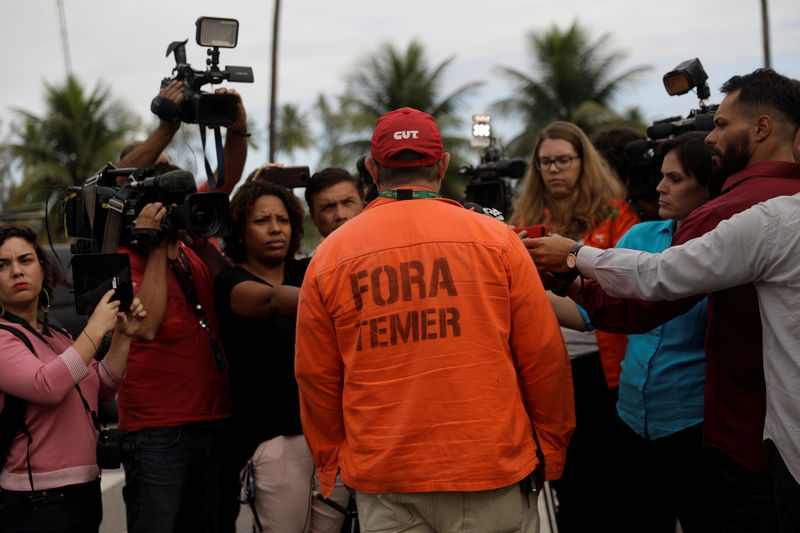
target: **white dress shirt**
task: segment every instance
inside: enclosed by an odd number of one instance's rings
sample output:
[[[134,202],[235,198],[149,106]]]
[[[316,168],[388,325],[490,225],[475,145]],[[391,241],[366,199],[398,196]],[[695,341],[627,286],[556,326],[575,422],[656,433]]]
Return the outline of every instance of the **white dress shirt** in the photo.
[[[720,223],[715,230],[679,246],[669,248],[659,254],[620,249],[603,250],[585,247],[578,252],[577,266],[585,276],[598,281],[609,296],[650,300],[673,300],[692,295],[712,292],[752,282],[757,291],[761,314],[765,376],[767,388],[767,408],[764,436],[774,442],[793,477],[800,483],[800,194],[792,196],[777,197],[756,205]]]

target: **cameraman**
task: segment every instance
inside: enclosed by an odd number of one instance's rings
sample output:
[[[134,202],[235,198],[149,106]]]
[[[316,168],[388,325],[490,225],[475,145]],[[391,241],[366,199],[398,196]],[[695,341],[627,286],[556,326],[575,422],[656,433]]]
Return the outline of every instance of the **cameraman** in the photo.
[[[224,183],[214,191],[230,193],[241,178],[246,160],[248,147],[247,139],[250,135],[247,131],[246,111],[240,96],[234,89],[218,88],[215,94],[234,94],[238,100],[236,117],[233,123],[226,128],[227,132],[223,152],[225,176]],[[180,128],[181,120],[177,118],[172,122],[161,119],[159,125],[146,140],[138,144],[132,150],[124,149],[118,165],[119,168],[136,168],[146,166],[154,166],[158,163],[171,163],[164,151]],[[184,81],[175,80],[159,91],[159,96],[179,106],[183,101],[185,89]],[[198,191],[205,192],[210,190],[209,183],[206,182],[198,187]],[[214,176],[216,181],[220,172],[216,169]]]
[[[212,293],[213,278],[227,263],[215,247],[204,240],[197,240],[187,247],[175,234],[166,234],[161,242],[143,250],[129,250],[133,280],[139,288],[137,295],[149,311],[132,343],[127,374],[120,387],[119,402],[120,418],[119,427],[129,432],[135,447],[134,458],[124,462],[126,482],[123,492],[126,505],[128,532],[156,533],[177,531],[217,531],[229,511],[225,502],[235,509],[235,479],[228,480],[224,473],[225,449],[222,442],[231,412],[227,372],[223,354],[217,345],[218,331]],[[136,229],[160,230],[166,210],[159,201],[144,206],[136,222]],[[203,310],[197,314],[191,300],[195,300]]]

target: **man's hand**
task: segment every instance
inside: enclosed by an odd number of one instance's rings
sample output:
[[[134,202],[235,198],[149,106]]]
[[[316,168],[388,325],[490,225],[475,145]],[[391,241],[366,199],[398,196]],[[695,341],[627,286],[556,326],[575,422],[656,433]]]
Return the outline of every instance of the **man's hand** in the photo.
[[[572,248],[577,244],[574,240],[559,236],[549,236],[551,237],[528,238],[522,240],[528,250],[537,267],[540,271],[551,272],[565,272],[569,270],[566,264],[566,258]]]
[[[137,217],[135,223],[135,228],[140,229],[152,229],[161,230],[161,223],[166,213],[166,209],[161,202],[154,202],[144,206]]]
[[[179,107],[184,100],[185,86],[182,81],[174,80],[167,86],[159,90],[159,96],[164,99],[172,102]],[[166,121],[162,119],[159,127],[170,129],[173,133],[179,129],[181,124],[180,119],[173,122]]]
[[[264,179],[264,170],[272,168],[283,168],[283,163],[268,163],[263,165],[257,169],[247,181],[260,181]]]
[[[232,89],[222,88],[215,89],[215,94],[231,94],[237,97],[236,117],[234,121],[231,125],[227,126],[227,130],[240,131],[245,131],[247,128],[247,121],[246,112],[241,97],[238,92]]]

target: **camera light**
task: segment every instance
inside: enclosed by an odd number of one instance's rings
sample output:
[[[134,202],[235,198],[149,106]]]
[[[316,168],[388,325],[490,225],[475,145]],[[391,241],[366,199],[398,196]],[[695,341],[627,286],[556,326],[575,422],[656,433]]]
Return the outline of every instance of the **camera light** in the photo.
[[[491,121],[491,116],[489,115],[481,115],[477,114],[472,116],[472,121],[475,123],[490,123]]]
[[[679,95],[687,93],[693,88],[697,88],[698,96],[701,100],[711,96],[706,83],[708,77],[703,67],[698,58],[694,58],[681,63],[672,70],[663,76],[663,82],[666,90],[669,95]]]
[[[236,47],[238,35],[238,21],[234,19],[219,18],[211,17],[200,17],[196,22],[196,41],[198,45],[209,47],[214,47],[231,48]]]
[[[491,137],[491,125],[487,123],[475,123],[472,127],[472,135],[475,137]]]

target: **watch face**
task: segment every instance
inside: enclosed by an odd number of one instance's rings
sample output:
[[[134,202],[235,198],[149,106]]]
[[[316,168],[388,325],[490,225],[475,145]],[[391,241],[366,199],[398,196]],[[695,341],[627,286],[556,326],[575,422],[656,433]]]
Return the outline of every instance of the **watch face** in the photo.
[[[572,254],[568,254],[567,258],[566,259],[566,264],[569,269],[574,269],[576,266],[576,256]]]

